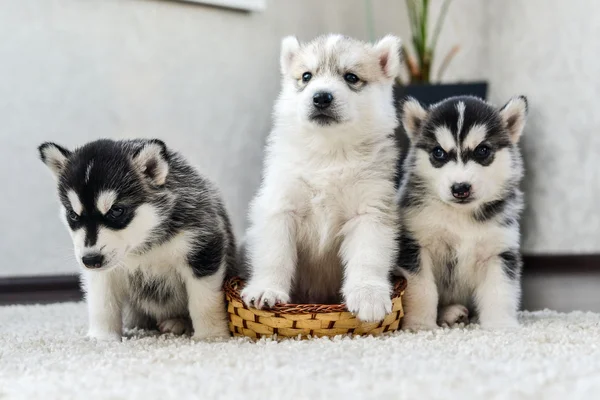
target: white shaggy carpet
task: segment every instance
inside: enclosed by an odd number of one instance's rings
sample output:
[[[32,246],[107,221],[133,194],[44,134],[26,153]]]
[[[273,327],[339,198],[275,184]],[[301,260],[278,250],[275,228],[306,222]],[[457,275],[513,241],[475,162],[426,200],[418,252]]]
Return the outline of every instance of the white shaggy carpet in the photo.
[[[444,399],[454,398],[509,399],[569,399],[600,398],[600,315],[580,312],[565,314],[548,311],[521,314],[522,329],[510,332],[487,332],[473,326],[415,334],[398,333],[379,338],[345,338],[274,342],[263,340],[257,343],[244,340],[204,343],[185,338],[138,332],[121,343],[98,343],[85,339],[86,318],[84,305],[79,303],[57,305],[0,307],[0,399],[97,399],[243,399]]]

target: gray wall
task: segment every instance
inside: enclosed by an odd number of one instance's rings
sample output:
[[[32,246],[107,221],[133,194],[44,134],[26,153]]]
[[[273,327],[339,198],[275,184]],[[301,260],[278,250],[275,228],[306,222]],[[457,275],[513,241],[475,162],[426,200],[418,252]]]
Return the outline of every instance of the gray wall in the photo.
[[[264,12],[248,13],[168,1],[131,0],[1,0],[0,8],[0,113],[2,144],[0,151],[2,188],[0,222],[0,276],[67,273],[76,271],[67,230],[59,222],[54,182],[48,171],[36,158],[35,146],[48,139],[72,147],[100,137],[122,138],[137,136],[162,138],[172,147],[178,149],[221,187],[237,234],[243,233],[247,205],[259,183],[264,140],[269,130],[271,107],[279,89],[279,43],[282,35],[295,34],[305,40],[329,31],[340,32],[363,39],[370,39],[364,0],[270,0]],[[403,3],[393,0],[374,0],[374,10],[377,20],[376,32],[379,36],[389,32],[407,35]]]
[[[245,13],[169,1],[131,0],[0,0],[0,138],[0,177],[3,183],[0,199],[0,276],[64,273],[76,271],[67,230],[60,224],[53,179],[36,157],[35,146],[48,139],[73,147],[98,137],[160,137],[179,150],[221,187],[238,236],[245,227],[246,207],[259,182],[264,141],[270,126],[270,109],[279,89],[278,65],[279,41],[283,35],[296,34],[304,41],[324,32],[337,31],[366,40],[370,37],[364,0],[269,0],[265,12]],[[594,51],[600,24],[592,18],[600,11],[596,2],[573,0],[566,10],[563,0],[455,0],[439,43],[441,53],[458,42],[462,49],[445,76],[447,81],[490,78],[492,101],[500,104],[515,92],[529,95],[533,109],[524,141],[528,167],[527,189],[530,202],[525,219],[525,252],[600,252],[600,216],[595,203],[600,191],[597,174],[600,137],[593,130],[600,122],[596,112],[600,62]],[[391,32],[410,38],[403,0],[372,0],[376,37]]]
[[[530,97],[531,111],[523,139],[527,172],[525,183],[528,204],[523,223],[525,238],[523,250],[530,253],[600,253],[600,161],[600,60],[598,42],[600,35],[600,2],[583,0],[493,0],[488,2],[488,74],[491,84],[491,101],[501,104],[514,94],[522,93]]]

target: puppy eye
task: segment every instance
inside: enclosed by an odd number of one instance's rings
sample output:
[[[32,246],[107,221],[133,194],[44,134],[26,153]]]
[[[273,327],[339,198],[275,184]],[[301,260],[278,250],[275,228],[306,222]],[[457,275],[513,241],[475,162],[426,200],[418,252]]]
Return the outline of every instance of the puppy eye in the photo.
[[[312,76],[313,75],[309,72],[304,72],[302,76],[302,81],[306,83],[307,82],[311,80]]]
[[[439,161],[444,161],[447,157],[447,153],[441,147],[437,146],[432,150],[431,154],[433,158]]]
[[[346,73],[344,76],[344,80],[349,83],[352,84],[356,84],[360,80],[357,75],[356,75],[352,73]]]
[[[125,212],[125,208],[121,206],[115,205],[113,205],[106,215],[108,219],[116,220],[120,219],[124,214]]]
[[[475,157],[479,159],[485,159],[490,156],[491,152],[491,149],[486,145],[481,145],[477,146],[474,152]]]
[[[79,215],[72,210],[71,210],[67,213],[69,220],[70,220],[74,222],[80,221],[78,220],[80,219]]]

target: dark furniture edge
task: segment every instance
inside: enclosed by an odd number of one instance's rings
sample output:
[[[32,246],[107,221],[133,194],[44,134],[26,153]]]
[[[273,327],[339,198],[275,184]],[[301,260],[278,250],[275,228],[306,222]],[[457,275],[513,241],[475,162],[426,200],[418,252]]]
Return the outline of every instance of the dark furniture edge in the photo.
[[[0,305],[11,304],[22,304],[49,303],[71,301],[79,301],[83,299],[83,293],[80,286],[78,275],[45,275],[47,276],[0,277]],[[600,274],[600,254],[560,255],[523,255],[524,266],[523,273],[527,276],[550,274]]]

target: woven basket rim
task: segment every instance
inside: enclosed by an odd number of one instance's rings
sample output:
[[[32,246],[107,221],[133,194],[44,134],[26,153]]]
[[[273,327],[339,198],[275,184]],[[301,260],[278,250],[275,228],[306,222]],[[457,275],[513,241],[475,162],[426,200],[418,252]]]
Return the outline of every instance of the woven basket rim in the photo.
[[[349,312],[344,303],[338,304],[301,304],[288,303],[284,304],[277,304],[264,311],[285,314],[304,314]],[[233,300],[240,302],[247,309],[256,309],[246,305],[243,301],[240,294],[240,289],[244,284],[244,280],[237,276],[226,279],[224,286],[224,290],[227,297]],[[403,277],[395,277],[396,280],[392,292],[392,300],[400,298],[407,286],[407,280]]]

